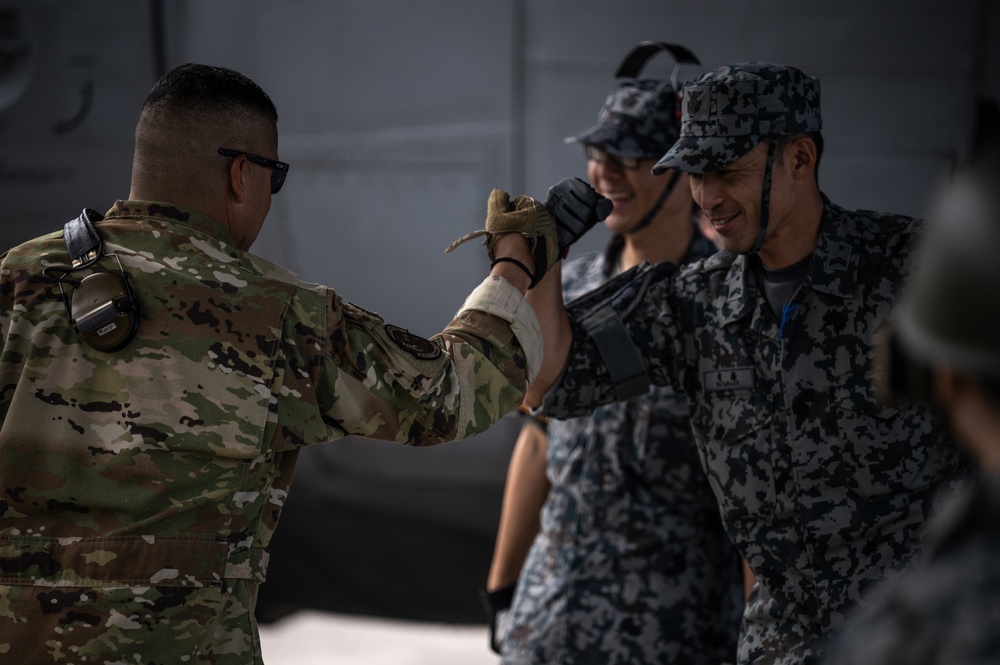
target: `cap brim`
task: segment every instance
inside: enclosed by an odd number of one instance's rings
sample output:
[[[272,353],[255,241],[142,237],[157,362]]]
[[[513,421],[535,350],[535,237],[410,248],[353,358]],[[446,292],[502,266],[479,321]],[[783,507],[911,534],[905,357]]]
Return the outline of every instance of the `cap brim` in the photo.
[[[575,135],[564,139],[564,143],[577,143],[595,146],[606,153],[642,159],[657,158],[661,153],[657,152],[650,153],[650,146],[642,144],[618,125],[601,123],[594,126]]]
[[[711,172],[719,170],[743,156],[764,139],[761,135],[730,137],[681,137],[652,168],[653,174],[659,175],[671,168],[691,173]]]

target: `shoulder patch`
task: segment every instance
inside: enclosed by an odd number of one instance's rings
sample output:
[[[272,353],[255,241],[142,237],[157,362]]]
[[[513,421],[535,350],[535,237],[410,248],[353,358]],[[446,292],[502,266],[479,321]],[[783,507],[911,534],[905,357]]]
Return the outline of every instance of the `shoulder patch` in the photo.
[[[413,334],[407,330],[391,324],[385,324],[384,329],[389,338],[401,348],[415,357],[424,360],[432,360],[440,357],[442,353],[442,349],[428,340]]]
[[[851,264],[851,258],[853,251],[851,245],[846,242],[838,240],[834,240],[831,244],[826,262],[826,268],[831,271],[843,271],[849,269]]]

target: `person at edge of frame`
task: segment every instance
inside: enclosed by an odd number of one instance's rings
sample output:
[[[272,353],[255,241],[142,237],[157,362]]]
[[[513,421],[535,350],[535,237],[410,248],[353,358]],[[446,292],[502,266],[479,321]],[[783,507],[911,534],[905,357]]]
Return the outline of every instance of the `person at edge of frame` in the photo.
[[[494,189],[488,201],[485,237],[493,269],[441,333],[425,340],[249,252],[291,167],[278,159],[277,111],[269,96],[248,77],[226,68],[190,63],[171,70],[154,85],[139,114],[129,199],[115,202],[105,216],[89,209],[59,231],[29,241],[0,256],[0,651],[21,665],[60,662],[261,664],[262,658],[253,608],[267,566],[267,548],[291,482],[298,449],[351,434],[421,446],[466,437],[483,430],[521,403],[524,389],[540,365],[539,321],[523,294],[610,205],[580,180],[568,179],[551,188],[546,204]]]
[[[1000,291],[1000,152],[982,148],[939,196],[930,216],[928,233],[917,263],[913,288],[899,308],[881,344],[884,369],[877,377],[883,401],[916,400],[940,405],[961,444],[981,466],[975,486],[961,494],[930,523],[923,558],[902,576],[874,590],[832,641],[824,665],[986,665],[1000,662],[1000,411],[1000,315],[988,303],[997,303]]]
[[[873,584],[900,574],[921,551],[920,532],[943,498],[968,483],[973,466],[954,441],[939,412],[907,401],[890,408],[875,400],[872,385],[875,333],[885,326],[909,279],[909,260],[924,222],[897,214],[845,209],[828,199],[819,188],[818,169],[823,147],[819,80],[785,64],[746,62],[718,67],[683,88],[681,137],[653,169],[688,171],[694,198],[717,231],[725,250],[681,269],[665,263],[635,269],[562,308],[557,270],[529,294],[539,307],[545,343],[543,370],[526,395],[526,405],[553,419],[583,415],[599,405],[628,398],[654,385],[671,385],[690,399],[695,441],[729,535],[757,578],[744,612],[737,661],[744,665],[817,663],[827,640]]]
[[[487,585],[490,598],[498,600],[489,614],[503,665],[557,663],[660,663],[712,665],[734,660],[743,604],[741,561],[722,526],[717,505],[699,461],[690,429],[688,402],[669,387],[653,387],[643,397],[599,407],[591,414],[567,420],[526,419],[511,457],[496,545]],[[590,184],[616,205],[604,223],[612,235],[606,249],[562,263],[562,293],[566,302],[643,261],[685,264],[712,255],[718,248],[700,231],[686,173],[676,169],[656,177],[650,169],[678,138],[680,127],[680,92],[675,78],[641,77],[643,65],[660,52],[677,54],[677,64],[698,62],[686,48],[661,42],[642,42],[625,54],[595,125],[565,140],[583,145]],[[508,613],[504,615],[504,597],[513,599]]]

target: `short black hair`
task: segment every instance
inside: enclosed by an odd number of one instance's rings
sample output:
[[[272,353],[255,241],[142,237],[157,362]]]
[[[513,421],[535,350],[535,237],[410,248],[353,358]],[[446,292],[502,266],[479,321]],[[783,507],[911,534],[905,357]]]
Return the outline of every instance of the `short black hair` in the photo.
[[[188,63],[174,68],[158,80],[147,97],[142,107],[143,111],[159,107],[168,107],[195,112],[231,112],[237,109],[269,118],[276,123],[278,117],[275,105],[263,89],[248,77],[231,69],[200,64]]]

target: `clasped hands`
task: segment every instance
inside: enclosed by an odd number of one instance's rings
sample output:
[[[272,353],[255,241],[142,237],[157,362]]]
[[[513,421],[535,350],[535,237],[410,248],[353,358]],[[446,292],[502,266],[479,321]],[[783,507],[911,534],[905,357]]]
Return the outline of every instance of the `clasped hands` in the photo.
[[[599,194],[588,184],[579,178],[567,178],[551,187],[544,203],[520,194],[513,198],[504,190],[494,189],[489,196],[485,228],[466,234],[451,244],[444,252],[449,253],[460,244],[483,235],[491,264],[508,261],[521,267],[531,279],[530,288],[535,286],[552,266],[566,256],[569,247],[598,222],[604,220],[613,208],[612,202]],[[534,270],[513,258],[497,254],[495,250],[498,239],[510,233],[519,233],[526,238],[534,263]]]

